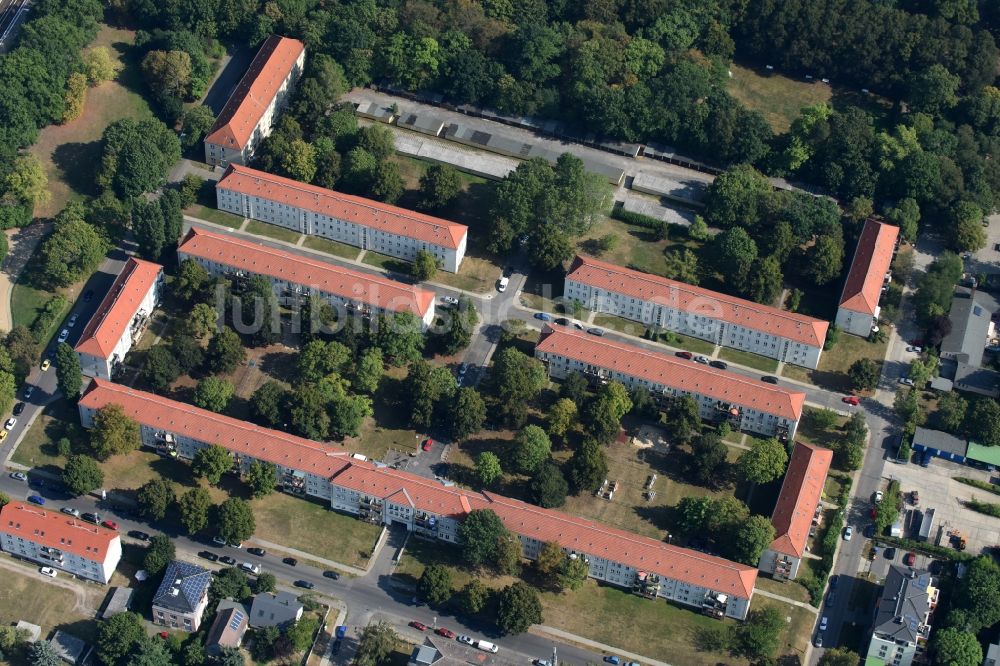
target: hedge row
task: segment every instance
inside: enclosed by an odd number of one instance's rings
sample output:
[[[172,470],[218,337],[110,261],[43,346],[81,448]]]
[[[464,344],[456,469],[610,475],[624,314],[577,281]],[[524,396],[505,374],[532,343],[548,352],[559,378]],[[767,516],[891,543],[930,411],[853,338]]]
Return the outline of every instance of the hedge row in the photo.
[[[920,552],[929,556],[941,559],[946,559],[956,561],[966,561],[974,559],[974,555],[949,548],[925,542],[916,541],[911,539],[887,536],[875,536],[874,541],[878,544],[885,544],[916,552]]]
[[[979,501],[975,499],[965,500],[964,504],[967,508],[985,515],[1000,518],[1000,504],[984,502]]]
[[[996,495],[1000,495],[1000,487],[994,484],[966,477],[953,477],[953,479],[961,483],[989,492]]]
[[[823,551],[822,559],[814,571],[814,575],[805,577],[800,580],[801,584],[806,588],[810,595],[810,603],[817,608],[821,605],[828,578],[833,565],[834,556],[844,524],[844,509],[840,508],[835,513],[827,526],[821,542]],[[836,500],[840,507],[846,507],[849,501],[852,482],[851,477],[844,477],[840,495]]]
[[[49,299],[30,327],[30,331],[34,339],[40,344],[45,342],[48,334],[51,330],[53,325],[62,314],[67,304],[66,298],[61,295],[56,295]]]

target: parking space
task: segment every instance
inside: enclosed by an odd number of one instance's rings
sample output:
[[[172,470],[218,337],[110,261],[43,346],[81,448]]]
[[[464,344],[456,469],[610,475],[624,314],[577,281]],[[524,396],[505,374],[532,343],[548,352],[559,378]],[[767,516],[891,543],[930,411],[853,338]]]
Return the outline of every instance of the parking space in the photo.
[[[919,510],[924,511],[931,508],[935,509],[934,522],[935,526],[928,537],[928,542],[947,547],[949,543],[949,533],[960,532],[967,542],[967,552],[978,553],[984,549],[1000,544],[1000,519],[975,512],[965,507],[964,502],[973,498],[984,502],[999,503],[1000,496],[954,481],[955,477],[966,477],[988,482],[991,476],[989,472],[934,457],[927,468],[915,464],[889,465],[884,471],[889,477],[898,480],[904,495],[914,490],[919,491]],[[915,508],[907,502],[904,508],[910,512]],[[904,536],[911,537],[916,536],[907,532]],[[907,521],[907,526],[911,527],[913,521]]]

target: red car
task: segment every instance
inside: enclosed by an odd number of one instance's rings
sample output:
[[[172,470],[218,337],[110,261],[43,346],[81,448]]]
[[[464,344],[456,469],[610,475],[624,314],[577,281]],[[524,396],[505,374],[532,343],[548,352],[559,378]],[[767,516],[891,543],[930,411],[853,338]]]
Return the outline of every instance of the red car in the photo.
[[[422,450],[426,452],[431,451],[434,443],[432,439],[429,438],[423,441]]]
[[[842,398],[843,402],[851,405],[856,406],[860,404],[860,399],[856,396],[846,396]]]
[[[101,523],[102,526],[114,530],[119,530],[119,524],[111,520],[106,520]]]
[[[911,552],[904,555],[903,561],[904,565],[912,567],[915,562],[915,554]]]
[[[675,352],[675,356],[681,358],[689,360],[693,359],[693,353],[686,351],[679,351]]]
[[[439,635],[450,639],[455,638],[456,634],[452,631],[444,627],[440,627],[435,630],[435,633]]]
[[[409,626],[416,629],[420,631],[426,631],[427,629],[426,625],[418,621],[412,621],[408,623],[408,627]]]

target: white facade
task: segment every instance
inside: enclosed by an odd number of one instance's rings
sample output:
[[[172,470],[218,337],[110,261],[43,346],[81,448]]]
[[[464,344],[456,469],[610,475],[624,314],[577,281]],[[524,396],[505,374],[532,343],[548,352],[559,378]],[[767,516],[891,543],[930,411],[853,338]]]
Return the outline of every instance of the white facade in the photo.
[[[610,314],[641,323],[708,341],[714,344],[749,352],[812,369],[817,368],[823,347],[803,343],[762,331],[707,316],[704,311],[692,312],[686,311],[673,304],[643,300],[588,284],[578,282],[567,277],[564,284],[564,298],[581,302],[584,308],[597,312]]]
[[[411,237],[377,229],[351,221],[335,218],[303,208],[292,206],[254,195],[250,195],[226,189],[223,181],[216,187],[218,208],[245,218],[251,218],[293,230],[299,233],[321,237],[364,249],[410,261],[415,259],[418,251],[423,250],[432,254],[437,260],[441,269],[450,272],[457,272],[466,252],[468,233],[463,234],[455,249]]]
[[[871,334],[873,326],[877,325],[879,313],[878,307],[874,315],[870,313],[854,311],[845,307],[839,307],[836,316],[835,323],[841,330],[854,335],[867,338]]]
[[[535,355],[547,364],[548,372],[550,377],[561,379],[576,371],[586,376],[595,376],[604,381],[618,381],[628,389],[641,388],[646,389],[655,396],[668,398],[679,397],[688,394],[692,396],[698,405],[701,418],[708,421],[717,421],[729,418],[730,412],[719,400],[702,394],[691,393],[612,370],[548,352],[538,351]],[[798,422],[744,405],[736,405],[740,409],[738,418],[730,420],[734,428],[770,437],[782,436],[790,440],[794,438]]]
[[[381,314],[393,314],[383,308],[322,290],[313,285],[301,284],[259,273],[253,275],[262,275],[270,281],[275,296],[280,299],[284,299],[288,294],[292,294],[294,300],[314,296],[321,298],[336,308],[342,308],[346,311],[361,309],[366,315],[377,316]],[[202,266],[211,277],[223,277],[237,270],[235,267],[216,261],[211,261],[198,256],[178,252],[178,261],[192,259]],[[426,312],[420,316],[424,328],[429,327],[433,322],[435,314],[435,304],[433,298]],[[240,269],[244,273],[248,272]]]
[[[788,553],[778,552],[769,548],[762,552],[758,567],[761,572],[766,573],[782,580],[795,580],[801,565],[801,558]]]
[[[0,532],[0,549],[13,555],[34,561],[43,566],[47,566],[64,571],[75,576],[107,585],[122,555],[121,540],[117,536],[111,541],[103,558],[82,556],[69,551],[45,546],[28,538]]]

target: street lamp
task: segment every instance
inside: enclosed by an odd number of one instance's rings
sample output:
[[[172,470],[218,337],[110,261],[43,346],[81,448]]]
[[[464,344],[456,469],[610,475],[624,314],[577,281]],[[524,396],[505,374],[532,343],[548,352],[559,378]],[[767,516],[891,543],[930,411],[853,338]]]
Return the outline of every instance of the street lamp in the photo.
[[[668,539],[668,545],[672,543],[672,534],[668,533],[667,537]]]

